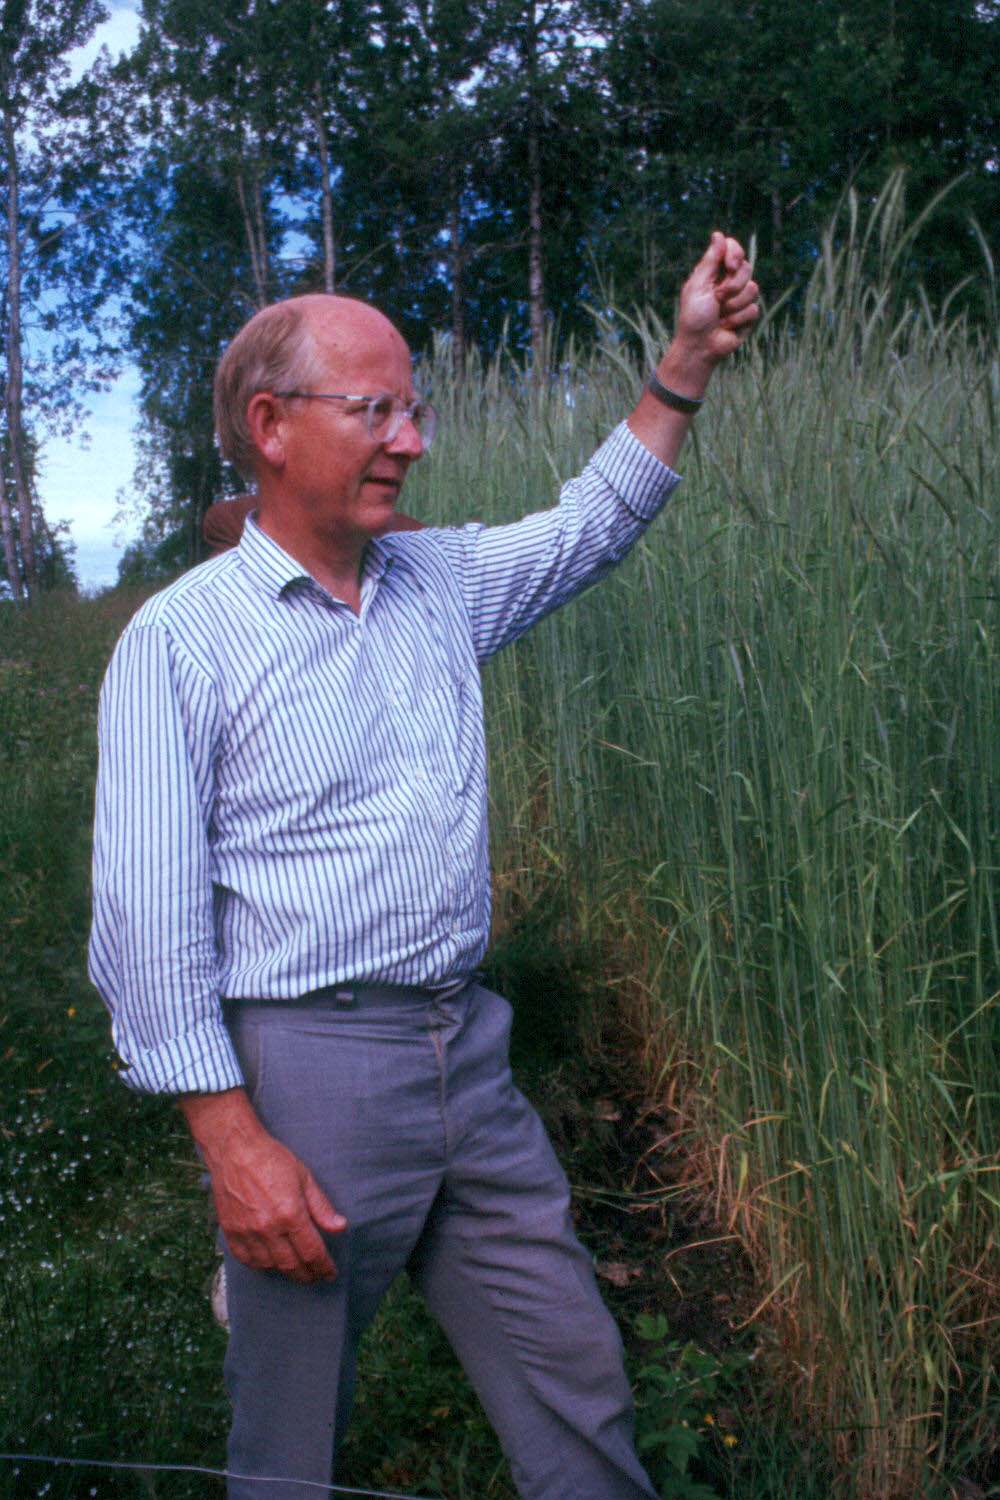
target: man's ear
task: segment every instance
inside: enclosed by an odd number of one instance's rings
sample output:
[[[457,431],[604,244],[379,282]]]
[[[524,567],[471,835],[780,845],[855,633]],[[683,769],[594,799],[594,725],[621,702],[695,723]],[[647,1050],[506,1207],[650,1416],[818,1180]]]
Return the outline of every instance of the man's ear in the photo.
[[[257,392],[247,405],[247,423],[254,447],[262,460],[272,468],[282,468],[285,457],[285,418],[280,400],[268,392]]]

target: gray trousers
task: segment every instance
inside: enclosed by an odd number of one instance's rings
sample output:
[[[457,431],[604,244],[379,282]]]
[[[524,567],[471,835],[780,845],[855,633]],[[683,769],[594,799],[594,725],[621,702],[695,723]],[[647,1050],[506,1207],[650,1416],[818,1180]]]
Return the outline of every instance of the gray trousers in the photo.
[[[327,1241],[339,1272],[334,1282],[302,1286],[275,1272],[253,1271],[226,1254],[231,1335],[224,1373],[234,1408],[227,1463],[234,1473],[329,1482],[350,1411],[358,1342],[395,1275],[407,1268],[456,1351],[499,1437],[522,1500],[648,1500],[656,1494],[633,1449],[631,1399],[617,1330],[600,1297],[589,1259],[572,1232],[568,1185],[537,1115],[513,1085],[507,1060],[511,1008],[500,996],[473,983],[444,1000],[417,989],[360,988],[331,992],[306,1004],[228,1003],[225,1011],[253,1103],[266,1127],[307,1164],[350,1228]],[[229,1480],[229,1500],[303,1500],[316,1492],[302,1485]]]

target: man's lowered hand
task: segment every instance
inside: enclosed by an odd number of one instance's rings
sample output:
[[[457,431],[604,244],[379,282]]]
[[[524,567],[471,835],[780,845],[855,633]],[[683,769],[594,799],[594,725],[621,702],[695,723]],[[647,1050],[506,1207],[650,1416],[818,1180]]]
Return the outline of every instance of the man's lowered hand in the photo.
[[[321,1235],[341,1233],[348,1225],[316,1182],[308,1167],[262,1127],[243,1088],[217,1094],[187,1095],[178,1100],[210,1174],[219,1225],[234,1256],[258,1270],[275,1269],[303,1284],[335,1278],[336,1269]]]

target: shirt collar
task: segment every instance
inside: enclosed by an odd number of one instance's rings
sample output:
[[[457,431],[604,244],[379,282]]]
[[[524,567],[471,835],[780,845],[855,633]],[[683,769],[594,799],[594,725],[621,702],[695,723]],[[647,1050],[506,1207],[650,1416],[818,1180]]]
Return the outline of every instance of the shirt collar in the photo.
[[[372,578],[373,582],[378,581],[382,578],[395,561],[395,554],[385,546],[380,538],[372,538],[366,547],[363,568],[363,575]]]
[[[273,598],[279,598],[293,582],[309,581],[311,576],[296,559],[289,554],[258,525],[254,512],[247,516],[238,549],[239,556],[253,583]],[[378,538],[373,538],[366,548],[363,564],[363,576],[376,582],[382,578],[393,561],[393,555]]]

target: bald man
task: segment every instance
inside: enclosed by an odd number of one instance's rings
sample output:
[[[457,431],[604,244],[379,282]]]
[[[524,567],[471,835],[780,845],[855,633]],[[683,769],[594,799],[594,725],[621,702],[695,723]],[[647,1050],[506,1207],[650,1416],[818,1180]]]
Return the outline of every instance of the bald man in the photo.
[[[454,1345],[498,1433],[524,1500],[648,1500],[655,1492],[635,1453],[620,1341],[572,1228],[568,1186],[535,1113],[512,1084],[507,1059],[510,1006],[477,982],[491,915],[480,663],[607,572],[640,536],[678,480],[672,468],[715,366],[739,346],[757,316],[756,287],[739,243],[718,233],[683,288],[675,337],[633,410],[551,508],[499,529],[474,525],[387,534],[407,474],[433,437],[435,413],[414,391],[410,352],[396,328],[373,307],[337,297],[307,296],[267,308],[239,332],[219,365],[214,399],[221,450],[255,486],[259,499],[236,548],[199,566],[144,605],[118,642],[101,698],[91,975],[108,1004],[126,1081],[140,1091],[176,1094],[210,1176],[225,1249],[231,1329],[225,1373],[234,1408],[229,1445],[230,1500],[303,1500],[307,1482],[329,1483],[350,1409],[357,1344],[393,1277],[405,1266]]]

